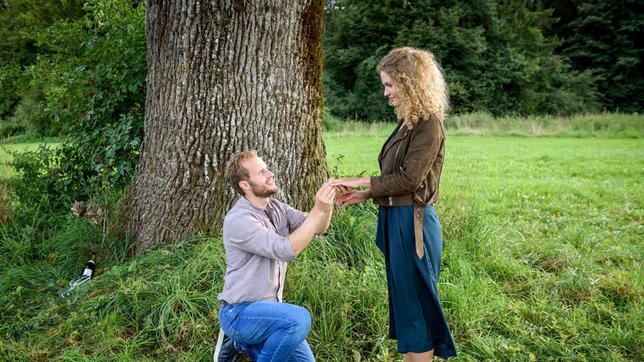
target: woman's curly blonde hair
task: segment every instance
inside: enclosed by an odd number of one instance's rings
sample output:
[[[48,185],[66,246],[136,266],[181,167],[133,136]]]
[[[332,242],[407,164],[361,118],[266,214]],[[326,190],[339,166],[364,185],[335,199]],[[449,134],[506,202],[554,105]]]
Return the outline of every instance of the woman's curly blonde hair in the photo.
[[[434,116],[442,123],[449,109],[448,89],[444,77],[443,70],[431,52],[424,50],[408,47],[392,49],[379,63],[377,69],[379,74],[382,70],[391,77],[397,90],[400,101],[400,105],[395,109],[397,117],[404,120],[411,129],[420,120],[427,120]]]

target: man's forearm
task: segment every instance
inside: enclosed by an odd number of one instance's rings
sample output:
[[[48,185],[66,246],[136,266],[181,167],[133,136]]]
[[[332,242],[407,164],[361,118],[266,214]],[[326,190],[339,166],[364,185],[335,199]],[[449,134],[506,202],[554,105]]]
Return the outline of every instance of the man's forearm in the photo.
[[[314,207],[300,226],[287,237],[289,241],[294,255],[297,256],[301,251],[305,249],[316,234],[322,234],[328,229],[333,209],[331,208],[327,211]]]
[[[329,227],[333,212],[333,208],[331,208],[329,212],[326,215],[321,221],[320,227],[316,233],[320,235],[326,233]]]

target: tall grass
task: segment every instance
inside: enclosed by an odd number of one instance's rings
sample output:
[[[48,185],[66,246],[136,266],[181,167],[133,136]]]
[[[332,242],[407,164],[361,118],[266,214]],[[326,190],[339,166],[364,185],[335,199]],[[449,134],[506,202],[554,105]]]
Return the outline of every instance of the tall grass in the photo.
[[[11,222],[13,218],[11,190],[10,184],[8,180],[0,178],[0,225],[7,224]]]
[[[641,360],[643,351],[639,344],[642,309],[642,283],[641,266],[644,193],[641,187],[641,170],[637,166],[644,157],[644,144],[639,140],[620,139],[510,138],[473,137],[450,133],[448,138],[445,166],[438,212],[443,222],[445,246],[440,288],[443,303],[463,360]],[[330,159],[342,164],[339,175],[376,174],[378,168],[375,158],[384,139],[380,136],[370,137],[356,134],[352,136],[327,139]]]
[[[537,116],[515,117],[508,116],[496,117],[484,112],[476,112],[474,113],[450,115],[445,122],[446,128],[456,134],[487,135],[497,136],[501,135],[522,136],[551,136],[574,137],[604,137],[627,138],[642,138],[644,134],[644,116],[637,114],[607,113],[577,115],[569,117],[560,117],[545,115]]]
[[[448,135],[499,136],[522,137],[565,137],[640,138],[644,137],[644,116],[637,114],[611,113],[585,114],[568,117],[562,117],[546,115],[538,115],[521,117],[509,116],[496,117],[486,112],[469,113],[449,115],[444,121]],[[387,137],[392,129],[393,121],[368,123],[348,120],[344,121],[336,118],[329,114],[325,114],[324,123],[327,137],[334,138],[351,137],[359,135],[363,137]]]

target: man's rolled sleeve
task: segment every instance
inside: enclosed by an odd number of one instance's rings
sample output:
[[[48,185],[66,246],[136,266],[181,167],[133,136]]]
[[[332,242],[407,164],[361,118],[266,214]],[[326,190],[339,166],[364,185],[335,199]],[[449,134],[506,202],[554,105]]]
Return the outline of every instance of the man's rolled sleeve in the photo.
[[[289,227],[289,232],[293,232],[300,227],[306,218],[307,214],[288,205],[282,204],[285,209],[285,214],[287,218]]]
[[[287,262],[295,258],[288,238],[281,236],[265,227],[258,219],[249,214],[245,214],[225,221],[224,230],[224,238],[230,247],[234,247],[247,252],[275,260]]]

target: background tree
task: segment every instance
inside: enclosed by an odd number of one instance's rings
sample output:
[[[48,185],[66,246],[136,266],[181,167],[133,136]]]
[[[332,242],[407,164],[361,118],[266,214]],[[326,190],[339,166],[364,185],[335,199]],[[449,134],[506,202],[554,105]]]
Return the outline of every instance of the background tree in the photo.
[[[321,42],[323,2],[318,0],[293,2],[272,0],[246,2],[234,1],[165,1],[148,1],[148,71],[143,144],[141,155],[131,186],[125,198],[128,225],[134,236],[138,250],[142,250],[157,242],[176,242],[202,231],[218,228],[223,216],[232,203],[234,196],[223,178],[224,164],[232,153],[244,149],[257,149],[273,171],[282,188],[280,198],[302,209],[310,206],[313,193],[327,175],[324,146],[321,137]]]
[[[43,48],[38,45],[38,34],[56,22],[62,19],[78,19],[84,15],[83,0],[53,0],[49,1],[29,0],[6,0],[0,2],[0,59],[0,137],[10,134],[18,130],[23,132],[28,131],[42,132],[48,128],[49,124],[37,124],[33,125],[28,122],[31,113],[42,99],[42,83],[30,84],[30,77],[24,73],[26,68],[36,63],[38,56],[45,56],[49,53],[49,49]],[[19,113],[18,117],[14,117],[15,112]]]
[[[642,76],[642,68],[644,28],[644,6],[641,1],[630,0],[622,1],[603,1],[593,0],[559,1],[552,0],[543,2],[543,7],[552,7],[554,11],[553,15],[560,19],[558,26],[552,29],[554,34],[564,40],[559,50],[570,59],[575,68],[581,71],[591,71],[601,98],[602,106],[610,110],[628,112],[642,112],[644,108],[644,80]]]
[[[589,72],[574,72],[565,59],[556,54],[557,40],[544,36],[544,29],[548,29],[555,20],[549,10],[530,9],[523,0],[496,1],[480,0],[466,2],[453,0],[437,2],[428,0],[375,2],[363,0],[336,1],[337,9],[325,34],[325,66],[324,79],[327,105],[332,113],[343,117],[377,119],[390,118],[391,114],[381,96],[381,89],[374,71],[378,59],[395,46],[412,46],[431,49],[438,57],[445,69],[455,112],[488,111],[496,115],[505,114],[551,113],[566,114],[593,109],[595,99]]]

